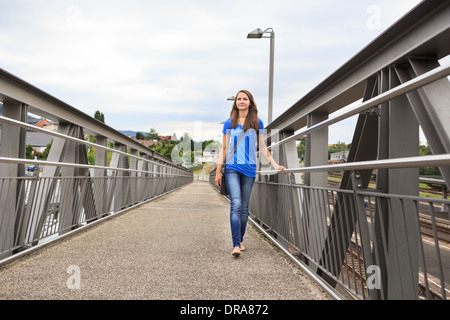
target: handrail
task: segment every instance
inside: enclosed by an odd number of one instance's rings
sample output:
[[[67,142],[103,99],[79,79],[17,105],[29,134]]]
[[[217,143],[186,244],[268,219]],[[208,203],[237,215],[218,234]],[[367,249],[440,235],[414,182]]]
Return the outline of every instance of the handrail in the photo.
[[[130,172],[136,172],[147,173],[168,175],[185,176],[192,176],[191,174],[181,175],[173,173],[161,172],[150,171],[133,169],[127,168],[114,167],[102,166],[83,164],[72,163],[58,162],[46,161],[26,159],[18,158],[0,157],[0,163],[28,164],[42,165],[55,166],[91,169],[95,169],[108,170]]]
[[[324,127],[329,126],[385,102],[398,96],[428,84],[446,76],[450,75],[450,64],[446,65],[440,66],[398,86],[390,90],[380,94],[375,97],[353,107],[348,111],[333,118],[328,119],[301,131],[278,142],[273,143],[269,146],[266,147],[269,149],[292,141],[302,136]]]
[[[413,157],[395,158],[379,160],[364,161],[338,164],[314,166],[301,168],[294,168],[282,170],[267,170],[257,171],[257,173],[264,174],[289,173],[310,172],[322,172],[340,170],[358,170],[371,169],[394,168],[412,168],[424,166],[450,166],[450,154],[446,154],[442,155],[433,155]]]
[[[441,179],[430,178],[426,177],[419,177],[419,181],[425,183],[427,183],[438,184],[446,187],[446,184],[445,180]]]

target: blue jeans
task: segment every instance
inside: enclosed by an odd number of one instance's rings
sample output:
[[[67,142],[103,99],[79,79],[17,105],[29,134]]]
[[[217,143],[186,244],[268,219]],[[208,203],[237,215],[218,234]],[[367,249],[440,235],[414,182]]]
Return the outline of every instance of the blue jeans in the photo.
[[[249,211],[248,210],[251,193],[255,178],[246,176],[231,169],[225,169],[225,175],[230,201],[230,218],[231,232],[233,244],[233,247],[239,246],[243,239],[246,229]]]

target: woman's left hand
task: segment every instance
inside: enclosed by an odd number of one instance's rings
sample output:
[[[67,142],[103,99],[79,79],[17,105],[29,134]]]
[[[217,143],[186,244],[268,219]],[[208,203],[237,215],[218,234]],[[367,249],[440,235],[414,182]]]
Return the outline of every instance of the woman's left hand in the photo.
[[[287,169],[283,166],[278,165],[274,167],[276,168],[274,169],[279,170],[283,170]]]

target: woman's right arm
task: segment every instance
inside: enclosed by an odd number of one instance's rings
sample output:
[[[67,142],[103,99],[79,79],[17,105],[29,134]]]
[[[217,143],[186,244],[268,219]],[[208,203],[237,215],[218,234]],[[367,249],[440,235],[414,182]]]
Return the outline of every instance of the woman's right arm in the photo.
[[[220,188],[222,176],[221,178],[221,170],[225,163],[226,155],[226,149],[228,137],[227,134],[223,134],[223,140],[222,147],[219,154],[218,164],[217,166],[215,180],[215,185]]]

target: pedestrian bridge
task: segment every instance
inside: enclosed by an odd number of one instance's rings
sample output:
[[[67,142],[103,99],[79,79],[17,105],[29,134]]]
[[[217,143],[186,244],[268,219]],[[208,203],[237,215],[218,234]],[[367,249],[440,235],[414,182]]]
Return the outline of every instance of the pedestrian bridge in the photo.
[[[237,299],[447,299],[450,295],[449,221],[450,149],[450,64],[450,1],[427,0],[422,2],[266,127],[265,138],[273,156],[288,169],[282,172],[274,171],[260,160],[250,205],[252,225],[246,240],[247,250],[239,260],[231,257],[226,200],[213,189],[213,173],[198,181],[190,170],[159,154],[0,68],[0,99],[2,103],[0,151],[0,262],[0,298],[42,298]],[[354,115],[357,119],[350,150],[346,162],[328,163],[328,128]],[[54,138],[46,161],[26,159],[27,131],[42,132]],[[50,119],[59,125],[56,132],[27,124],[29,113]],[[432,154],[420,155],[420,132],[425,136]],[[421,168],[438,168],[439,178],[419,175]],[[305,162],[299,162],[298,143],[305,144]],[[423,184],[433,185],[441,191],[433,197]],[[37,166],[32,175],[26,175],[26,166]],[[96,159],[88,159],[87,153],[94,149]]]

